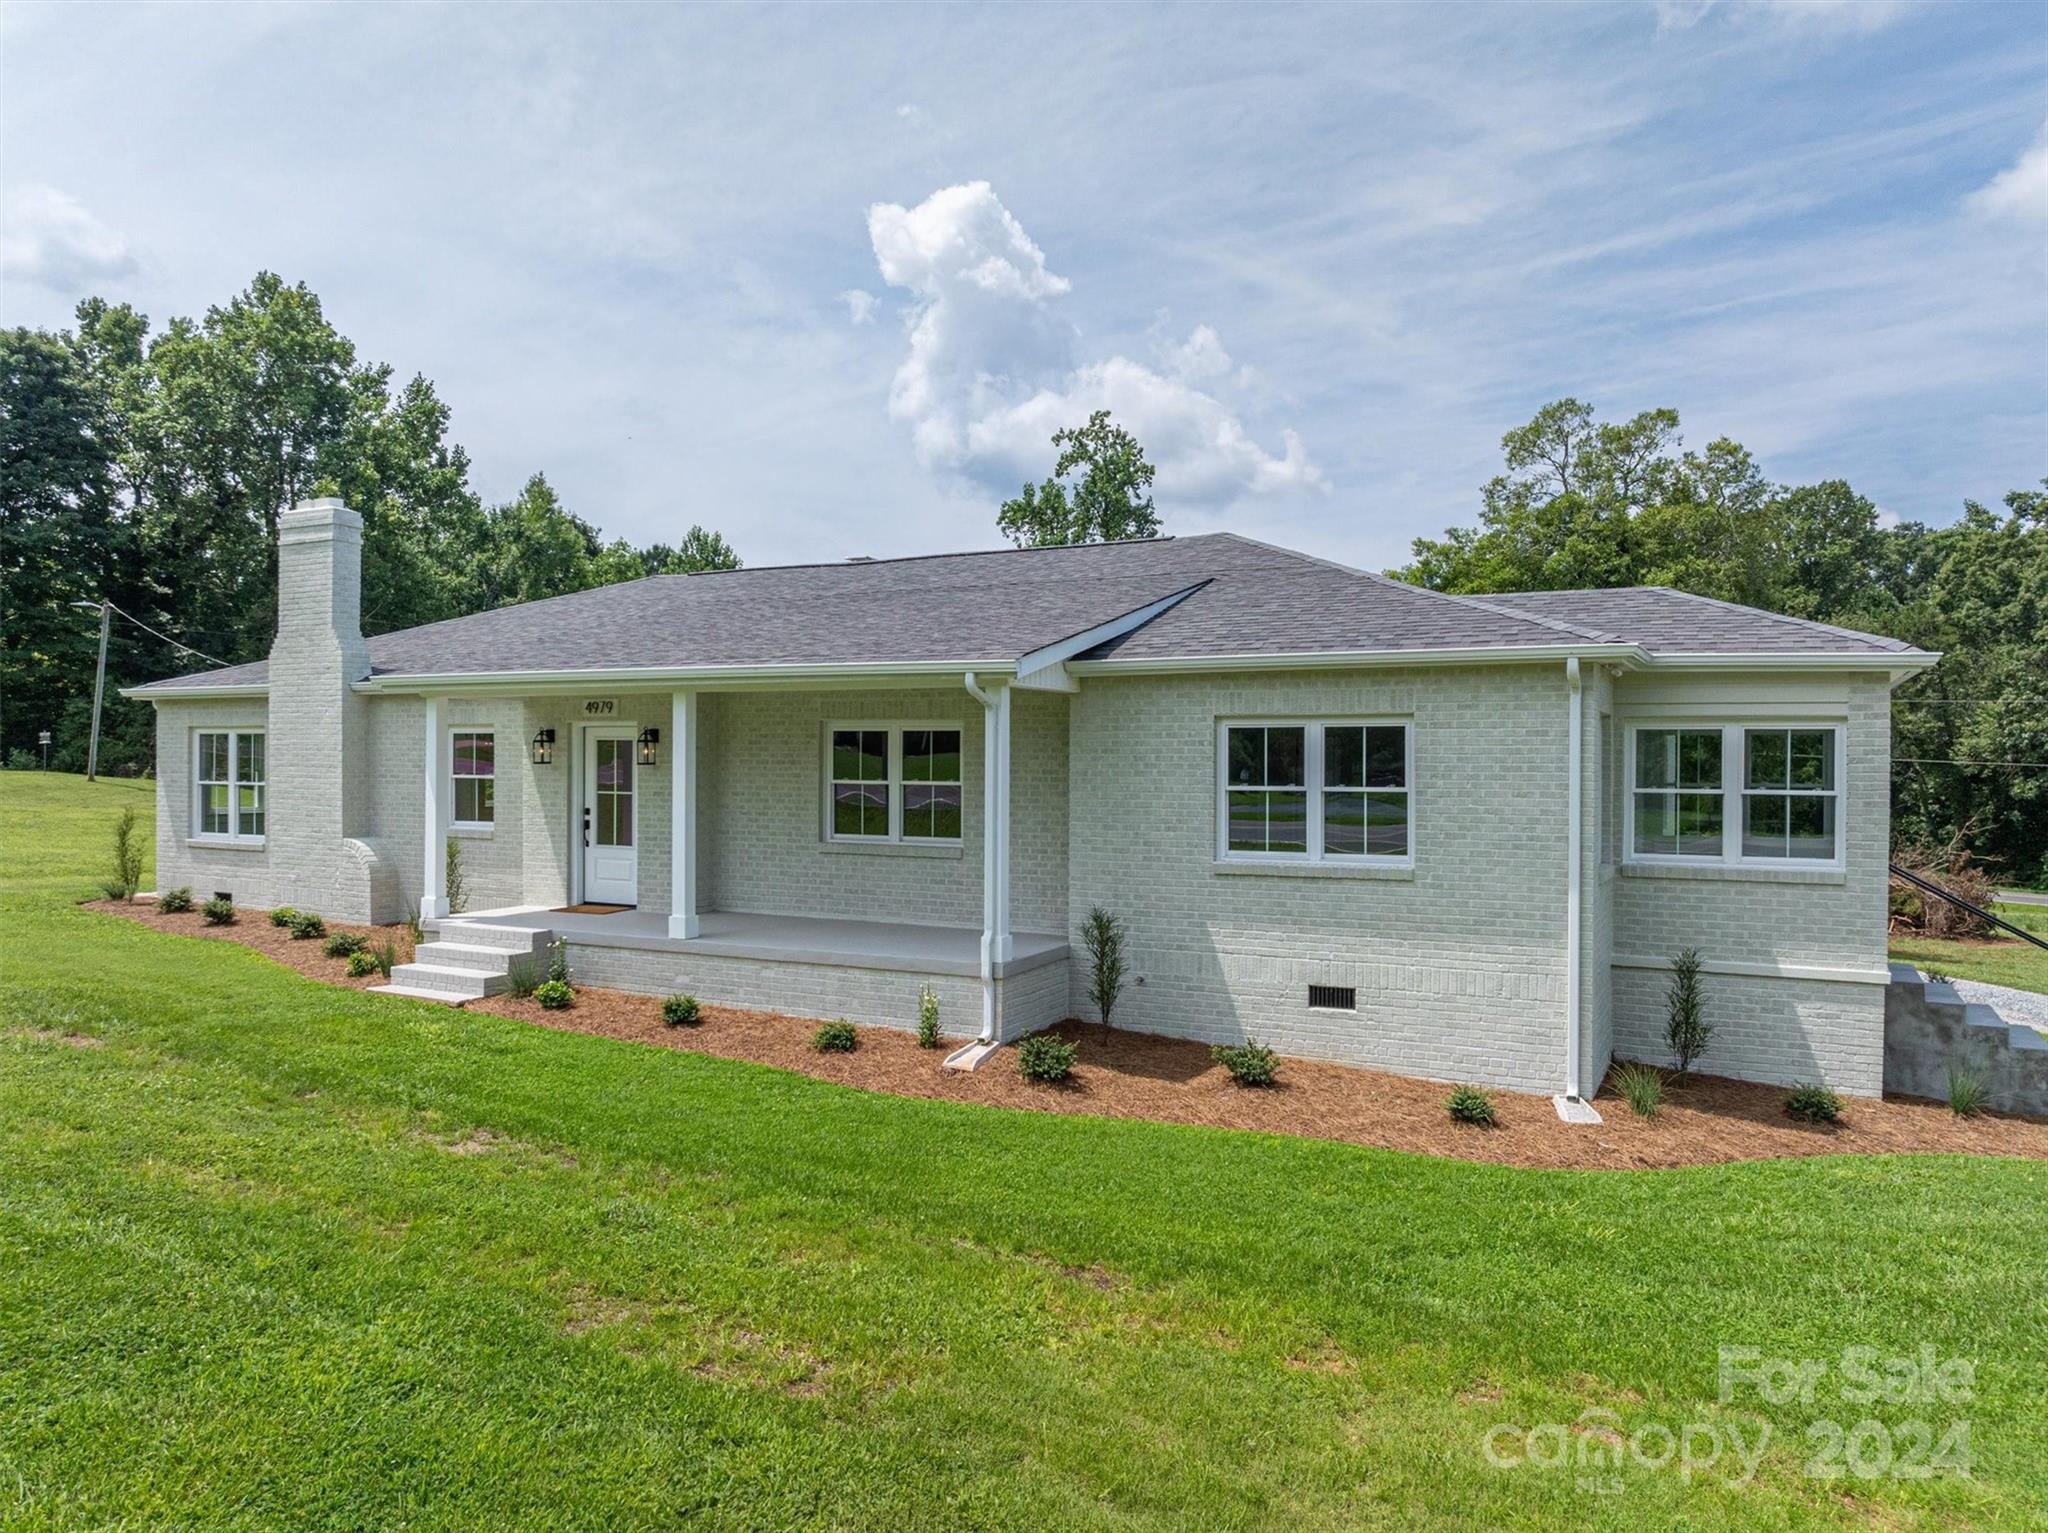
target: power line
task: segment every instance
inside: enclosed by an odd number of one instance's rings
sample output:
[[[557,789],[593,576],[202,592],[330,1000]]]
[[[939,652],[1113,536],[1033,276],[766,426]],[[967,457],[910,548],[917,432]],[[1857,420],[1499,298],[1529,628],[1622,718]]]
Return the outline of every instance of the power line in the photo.
[[[225,667],[228,663],[170,637],[138,619],[107,600],[104,604],[112,611],[131,623],[183,653],[189,654],[218,666]]]

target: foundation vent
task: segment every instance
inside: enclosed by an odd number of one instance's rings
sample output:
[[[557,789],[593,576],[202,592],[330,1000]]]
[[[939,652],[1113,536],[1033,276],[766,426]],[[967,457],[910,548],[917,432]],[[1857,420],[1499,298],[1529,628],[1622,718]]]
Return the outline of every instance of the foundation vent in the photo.
[[[1356,1012],[1357,1008],[1356,987],[1319,985],[1311,984],[1308,988],[1308,1006],[1313,1009]]]

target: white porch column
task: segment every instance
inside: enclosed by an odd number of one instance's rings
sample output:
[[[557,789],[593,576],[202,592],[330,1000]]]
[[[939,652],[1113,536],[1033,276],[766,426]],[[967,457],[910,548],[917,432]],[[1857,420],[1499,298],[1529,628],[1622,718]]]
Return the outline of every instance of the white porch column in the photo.
[[[1006,683],[983,688],[971,672],[965,678],[966,688],[982,704],[984,712],[984,750],[983,824],[984,834],[984,922],[980,963],[983,999],[983,1039],[994,1039],[998,1033],[995,993],[996,966],[1009,960],[1012,950],[1009,916],[1009,808],[1011,689]]]
[[[698,693],[693,689],[673,691],[671,714],[671,907],[667,933],[674,938],[698,937],[696,847],[698,711]]]
[[[446,893],[447,793],[444,770],[445,734],[445,698],[429,697],[423,700],[424,729],[423,752],[424,765],[423,786],[424,805],[423,890],[420,905],[421,918],[436,918],[449,916]]]

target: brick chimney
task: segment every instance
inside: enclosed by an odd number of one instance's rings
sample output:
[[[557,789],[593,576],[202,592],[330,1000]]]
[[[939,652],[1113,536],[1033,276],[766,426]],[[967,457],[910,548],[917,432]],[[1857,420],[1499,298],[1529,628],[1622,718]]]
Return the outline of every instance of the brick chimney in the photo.
[[[347,908],[362,901],[354,892],[353,855],[342,843],[367,823],[364,763],[350,759],[365,747],[365,703],[349,687],[369,674],[369,656],[360,628],[362,519],[338,498],[319,498],[291,507],[279,519],[278,629],[269,660],[268,790],[270,805],[267,846],[287,902],[346,918],[368,918]]]

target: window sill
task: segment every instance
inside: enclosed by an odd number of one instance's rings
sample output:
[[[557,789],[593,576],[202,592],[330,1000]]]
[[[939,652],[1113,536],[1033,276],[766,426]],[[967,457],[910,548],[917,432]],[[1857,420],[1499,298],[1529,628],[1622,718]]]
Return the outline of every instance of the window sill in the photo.
[[[825,839],[819,843],[820,850],[828,854],[958,860],[963,856],[963,843],[936,843],[925,845],[903,842],[864,842]]]
[[[1738,881],[1814,885],[1844,885],[1847,881],[1846,871],[1840,868],[1820,867],[1690,864],[1672,863],[1624,862],[1619,869],[1621,876],[1631,878],[1659,878],[1704,881]]]
[[[1303,879],[1342,879],[1392,881],[1413,881],[1415,874],[1413,865],[1386,865],[1297,862],[1255,862],[1215,858],[1211,864],[1212,873],[1232,876],[1243,875]]]
[[[494,826],[487,824],[451,824],[448,828],[449,835],[459,838],[488,839],[494,835]]]
[[[187,847],[251,852],[262,851],[265,847],[265,837],[244,837],[240,838],[202,835],[191,835],[186,838]]]

